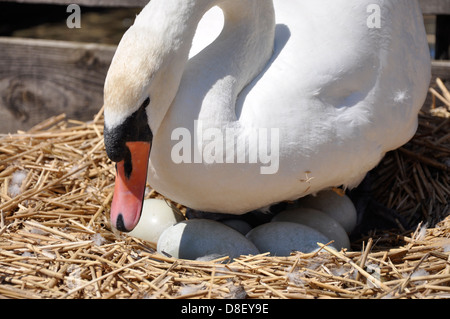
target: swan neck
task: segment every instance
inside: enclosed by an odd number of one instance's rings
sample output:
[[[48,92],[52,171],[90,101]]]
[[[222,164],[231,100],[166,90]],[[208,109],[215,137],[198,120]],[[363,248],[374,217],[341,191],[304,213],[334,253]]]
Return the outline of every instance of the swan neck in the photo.
[[[152,131],[156,133],[177,93],[184,72],[188,62],[189,54],[198,24],[205,13],[215,6],[219,6],[224,13],[225,23],[223,31],[214,44],[216,48],[216,61],[221,61],[220,65],[229,65],[230,75],[237,80],[233,90],[234,99],[242,88],[260,72],[272,53],[275,23],[275,17],[272,0],[152,0],[136,20],[135,25],[151,31],[151,39],[160,43],[159,48],[162,68],[158,72],[162,78],[151,89],[150,96],[158,107],[150,109],[149,120]]]

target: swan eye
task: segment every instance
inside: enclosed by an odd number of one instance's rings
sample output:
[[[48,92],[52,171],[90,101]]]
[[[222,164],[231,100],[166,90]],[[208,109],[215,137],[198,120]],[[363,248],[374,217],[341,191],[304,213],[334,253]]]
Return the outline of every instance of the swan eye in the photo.
[[[141,107],[145,108],[149,105],[150,101],[150,97],[147,97],[142,104]]]

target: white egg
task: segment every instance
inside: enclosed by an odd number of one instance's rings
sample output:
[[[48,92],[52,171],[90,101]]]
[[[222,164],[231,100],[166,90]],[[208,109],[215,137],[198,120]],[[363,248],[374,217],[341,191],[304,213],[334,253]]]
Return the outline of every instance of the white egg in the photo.
[[[350,233],[356,227],[357,217],[356,208],[348,196],[344,195],[342,196],[331,190],[320,191],[316,196],[310,195],[299,200],[299,206],[313,208],[321,211],[333,218],[340,223],[347,233]]]
[[[141,217],[137,225],[128,235],[148,241],[156,244],[162,232],[169,227],[185,219],[181,214],[171,208],[166,201],[159,199],[152,198],[144,200]]]
[[[221,220],[220,222],[236,230],[242,234],[244,235],[248,233],[252,228],[251,225],[244,221],[239,219],[227,219],[225,220]]]
[[[164,252],[176,258],[195,260],[197,258],[209,255],[219,255],[228,256],[232,259],[241,255],[255,255],[260,253],[253,243],[249,241],[246,237],[237,231],[219,222],[206,219],[193,219],[191,220],[183,221],[166,229],[161,235],[158,241],[157,248],[158,252],[162,253]]]
[[[350,240],[345,230],[337,221],[326,214],[316,209],[299,207],[280,212],[272,220],[272,222],[293,222],[302,224],[310,227],[318,231],[331,240],[334,240],[334,246],[339,249],[344,248],[350,249]]]
[[[269,252],[273,256],[289,256],[292,251],[299,251],[304,253],[308,253],[316,251],[320,248],[317,243],[327,244],[330,240],[316,230],[302,224],[289,222],[268,222],[252,229],[246,236],[251,241],[252,241],[261,253]]]

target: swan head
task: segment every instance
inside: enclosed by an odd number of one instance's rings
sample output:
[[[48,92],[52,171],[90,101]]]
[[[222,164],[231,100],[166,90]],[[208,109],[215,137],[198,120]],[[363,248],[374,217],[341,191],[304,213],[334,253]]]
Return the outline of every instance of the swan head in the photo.
[[[118,125],[111,128],[107,126],[105,121],[104,138],[105,146],[108,157],[116,163],[116,176],[113,200],[111,206],[110,218],[113,226],[120,231],[131,231],[137,224],[140,218],[146,185],[148,163],[153,135],[149,127],[146,114],[146,108],[150,102],[148,97],[142,104],[139,109],[126,118],[123,122]]]
[[[174,71],[178,67],[182,69],[175,61],[181,60],[178,46],[172,42],[167,42],[166,38],[160,36],[161,32],[153,31],[151,26],[135,23],[124,35],[116,51],[107,74],[104,87],[104,116],[105,120],[104,137],[106,152],[109,158],[116,163],[116,181],[110,216],[112,226],[121,231],[131,231],[137,224],[140,218],[146,184],[148,163],[153,135],[158,129],[176,93],[182,73]]]

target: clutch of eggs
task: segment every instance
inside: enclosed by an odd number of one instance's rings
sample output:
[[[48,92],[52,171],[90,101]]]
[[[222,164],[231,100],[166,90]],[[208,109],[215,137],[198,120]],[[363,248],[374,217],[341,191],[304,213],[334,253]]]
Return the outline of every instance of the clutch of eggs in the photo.
[[[356,226],[356,210],[349,197],[339,195],[332,191],[324,191],[315,196],[309,196],[299,200],[299,204],[277,214],[270,222],[251,229],[250,225],[237,218],[220,222],[207,219],[195,219],[187,220],[177,211],[171,208],[166,201],[159,199],[148,199],[144,201],[143,209],[140,221],[136,227],[129,235],[148,241],[156,245],[159,252],[168,254],[175,258],[196,259],[210,255],[235,257],[268,252],[272,255],[281,256],[289,256],[292,251],[300,251],[306,253],[318,250],[318,242],[325,244],[333,240],[331,247],[338,250],[350,248],[350,242],[347,234]]]

